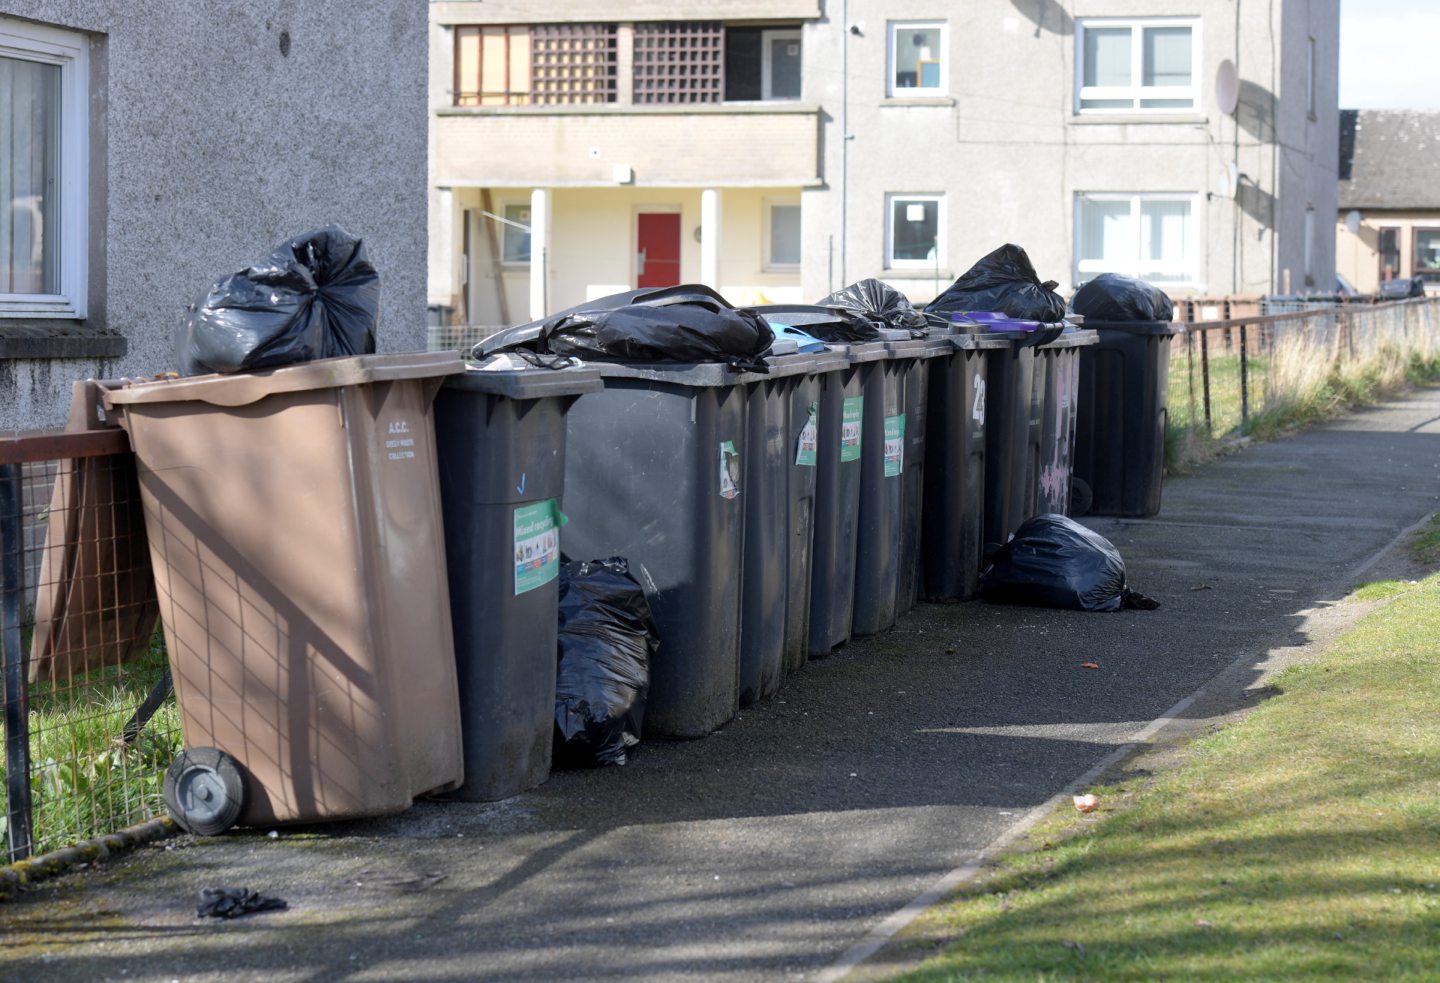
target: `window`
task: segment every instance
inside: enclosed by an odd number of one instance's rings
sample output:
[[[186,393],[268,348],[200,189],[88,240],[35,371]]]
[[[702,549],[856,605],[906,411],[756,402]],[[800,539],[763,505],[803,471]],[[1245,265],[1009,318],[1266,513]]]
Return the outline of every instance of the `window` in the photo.
[[[1415,228],[1413,232],[1414,238],[1414,275],[1418,276],[1428,283],[1440,283],[1440,228]]]
[[[88,232],[88,42],[82,35],[0,17],[0,315],[81,319],[86,317]]]
[[[944,263],[939,251],[939,232],[942,222],[943,196],[936,194],[895,194],[887,196],[886,268],[934,268]]]
[[[1199,64],[1198,20],[1169,18],[1137,20],[1106,19],[1080,20],[1077,32],[1077,111],[1088,113],[1103,112],[1163,112],[1192,111],[1198,108],[1198,89],[1195,83],[1194,66]]]
[[[528,204],[506,204],[503,208],[505,221],[502,225],[502,262],[506,264],[529,264],[531,256],[531,235],[529,229],[531,221],[531,208]]]
[[[767,200],[765,207],[765,247],[764,266],[767,271],[786,271],[798,269],[801,259],[801,205],[793,200]]]
[[[1392,278],[1400,276],[1400,229],[1396,227],[1383,227],[1378,230],[1379,276],[1379,281],[1383,284]]]
[[[889,26],[889,96],[921,96],[943,94],[947,89],[945,65],[946,28],[943,22],[892,22]]]
[[[724,33],[725,101],[796,100],[801,96],[801,30],[796,27],[748,27],[726,28]]]
[[[455,27],[454,104],[458,106],[485,106],[605,103],[616,101],[617,45],[615,25],[561,23],[529,26],[459,26]]]
[[[670,104],[715,103],[721,101],[724,60],[724,30],[718,22],[636,23],[634,37],[634,100],[636,104]]]
[[[1086,281],[1103,272],[1121,273],[1161,284],[1198,283],[1195,194],[1125,194],[1097,193],[1077,195],[1076,236],[1076,283]]]

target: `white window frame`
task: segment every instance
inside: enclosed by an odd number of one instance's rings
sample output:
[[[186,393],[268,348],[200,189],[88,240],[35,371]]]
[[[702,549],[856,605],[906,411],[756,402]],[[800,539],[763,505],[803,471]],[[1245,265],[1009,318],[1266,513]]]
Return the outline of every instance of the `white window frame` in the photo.
[[[56,129],[60,164],[57,175],[59,190],[59,292],[54,294],[26,294],[0,293],[0,318],[47,318],[84,319],[88,312],[89,195],[89,41],[84,34],[0,17],[0,56],[60,66],[61,74],[60,122]]]
[[[1198,193],[1176,192],[1077,192],[1075,196],[1073,223],[1073,254],[1074,282],[1078,284],[1087,281],[1100,273],[1111,272],[1147,279],[1157,272],[1176,273],[1180,278],[1156,282],[1163,288],[1178,287],[1195,288],[1203,286],[1199,268],[1200,225],[1202,196]],[[1084,227],[1083,222],[1083,208],[1086,201],[1102,202],[1127,201],[1131,206],[1131,217],[1136,237],[1134,258],[1132,263],[1118,267],[1107,260],[1087,260],[1082,257]],[[1143,202],[1168,202],[1182,201],[1190,204],[1190,222],[1186,244],[1188,263],[1186,268],[1171,264],[1159,264],[1143,259],[1144,245],[1139,239],[1141,232],[1140,213]]]
[[[888,270],[932,270],[946,267],[944,248],[946,221],[946,197],[944,193],[910,192],[886,193],[884,216],[884,268]],[[897,259],[894,255],[894,225],[896,204],[903,201],[908,203],[933,201],[937,203],[936,218],[935,260]]]
[[[797,197],[764,197],[762,201],[762,268],[764,272],[794,273],[800,269],[800,262],[777,262],[772,255],[772,216],[774,207],[801,207],[801,200]],[[803,257],[803,220],[802,218],[801,241],[802,255]]]
[[[1085,115],[1180,115],[1201,113],[1201,91],[1198,79],[1203,62],[1201,44],[1201,20],[1197,17],[1156,17],[1152,18],[1085,18],[1077,20],[1075,35],[1074,112]],[[1189,27],[1191,32],[1191,83],[1188,87],[1168,86],[1145,87],[1141,82],[1143,78],[1143,29],[1154,27]],[[1084,87],[1085,32],[1090,28],[1112,28],[1129,27],[1131,31],[1131,85]],[[1141,107],[1143,99],[1190,100],[1190,107]],[[1130,107],[1081,107],[1084,100],[1115,100],[1128,99],[1133,103]]]
[[[798,45],[802,42],[802,31],[798,28],[768,29],[761,31],[761,101],[794,101],[800,98],[798,94],[794,96],[776,97],[773,93],[773,83],[772,78],[773,70],[770,58],[770,45],[772,41],[783,40],[791,40]],[[801,54],[803,74],[804,54],[802,47]]]
[[[528,269],[531,263],[530,256],[519,260],[507,259],[505,252],[505,238],[507,230],[512,228],[507,222],[512,221],[507,218],[506,222],[497,222],[500,232],[498,245],[500,254],[499,258],[502,269],[512,271]],[[500,216],[504,217],[507,210],[512,207],[532,208],[531,200],[527,197],[523,198],[499,199],[494,203]],[[533,246],[533,230],[530,237]]]
[[[909,21],[891,21],[887,23],[887,70],[886,87],[887,95],[892,98],[931,98],[948,93],[948,70],[949,66],[948,23],[942,20],[913,20]],[[921,86],[917,71],[917,85],[913,88],[901,88],[896,86],[896,39],[899,31],[918,28],[939,30],[940,78],[937,86]]]

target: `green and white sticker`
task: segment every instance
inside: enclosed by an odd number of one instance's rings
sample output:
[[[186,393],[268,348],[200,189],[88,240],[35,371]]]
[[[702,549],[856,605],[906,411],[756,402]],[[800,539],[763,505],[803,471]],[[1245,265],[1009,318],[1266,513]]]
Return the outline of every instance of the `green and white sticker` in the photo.
[[[841,462],[857,461],[861,455],[861,433],[863,414],[863,396],[846,397],[843,403],[841,437]]]
[[[740,493],[740,459],[732,441],[722,441],[720,445],[720,496],[725,499],[734,499]]]
[[[795,466],[816,466],[818,443],[818,404],[812,402],[809,406],[807,420],[799,433]]]
[[[516,508],[514,514],[514,594],[518,595],[540,587],[556,579],[559,567],[559,528],[567,521],[553,498]]]
[[[894,416],[886,416],[884,423],[885,444],[884,449],[884,477],[893,477],[901,475],[903,471],[904,437],[905,431],[905,413]]]

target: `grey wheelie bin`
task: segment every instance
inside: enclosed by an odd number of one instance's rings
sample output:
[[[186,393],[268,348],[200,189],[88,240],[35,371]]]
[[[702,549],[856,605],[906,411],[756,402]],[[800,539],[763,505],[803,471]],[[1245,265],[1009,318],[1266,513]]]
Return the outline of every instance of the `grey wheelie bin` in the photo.
[[[850,364],[844,353],[826,350],[800,353],[796,342],[781,338],[773,344],[766,374],[746,373],[738,379],[748,391],[744,508],[745,528],[739,691],[740,707],[775,693],[784,675],[804,665],[808,652],[809,597],[821,374],[843,370]]]
[[[986,476],[986,439],[987,413],[987,362],[1010,348],[1010,342],[995,334],[974,333],[978,326],[958,315],[951,319],[956,331],[947,338],[951,351],[929,362],[925,484],[923,515],[923,596],[931,602],[956,602],[976,597],[984,543],[984,495]]]
[[[1038,459],[1043,417],[1044,396],[1043,379],[1038,389],[1036,383],[1036,347],[1061,335],[1064,325],[1017,320],[988,312],[967,312],[989,336],[1006,339],[1007,348],[997,351],[987,360],[986,391],[987,414],[984,507],[985,516],[984,533],[986,549],[1005,543],[1027,516],[1034,514],[1035,486],[1026,477],[1039,475]]]
[[[661,645],[652,667],[645,721],[646,735],[680,738],[702,737],[733,718],[738,702],[745,493],[750,481],[744,470],[749,392],[741,374],[722,363],[598,363],[605,389],[587,396],[567,420],[568,442],[565,466],[566,513],[570,520],[561,534],[562,548],[570,558],[627,557],[631,571],[646,592],[660,632]]]
[[[867,398],[880,398],[873,382],[887,356],[884,341],[835,346],[846,354],[849,365],[843,370],[820,375],[819,424],[816,472],[815,516],[810,597],[810,656],[825,656],[851,639],[855,592],[864,420]]]
[[[465,368],[454,353],[331,358],[255,373],[130,383],[106,393],[105,401],[129,434],[136,458],[156,586],[186,748],[165,777],[165,799],[178,823],[195,833],[219,833],[232,824],[258,825],[380,815],[405,810],[417,795],[455,788],[462,780],[461,736],[431,403],[444,378]]]
[[[1081,402],[1077,393],[1081,352],[1098,341],[1096,332],[1067,324],[1060,336],[1036,349],[1037,366],[1036,375],[1037,384],[1043,378],[1043,400],[1041,406],[1041,428],[1037,454],[1031,459],[1035,467],[1033,490],[1035,498],[1032,514],[1070,514],[1072,495],[1072,465],[1075,444],[1077,410]]]
[[[852,635],[869,636],[893,626],[898,615],[897,594],[900,588],[902,566],[913,564],[916,542],[905,543],[907,483],[917,496],[923,495],[923,407],[918,420],[907,393],[913,390],[917,397],[923,397],[925,360],[939,351],[923,340],[893,329],[884,331],[886,357],[870,375],[865,386],[859,512],[857,531]],[[912,453],[907,463],[907,434],[922,441],[919,459]],[[913,586],[913,572],[905,584],[908,592]],[[913,474],[907,476],[907,464],[911,465]]]
[[[493,801],[544,783],[550,772],[555,710],[559,549],[566,452],[566,414],[579,396],[603,389],[599,370],[590,367],[538,368],[504,355],[449,378],[437,396],[434,409],[464,753],[464,782],[450,797],[471,801]]]
[[[1080,351],[1078,388],[1079,402],[1073,471],[1078,512],[1088,502],[1088,511],[1095,514],[1135,517],[1153,516],[1160,512],[1167,417],[1168,371],[1172,339],[1184,326],[1167,322],[1102,322],[1087,319],[1085,326],[1098,332],[1098,344]]]

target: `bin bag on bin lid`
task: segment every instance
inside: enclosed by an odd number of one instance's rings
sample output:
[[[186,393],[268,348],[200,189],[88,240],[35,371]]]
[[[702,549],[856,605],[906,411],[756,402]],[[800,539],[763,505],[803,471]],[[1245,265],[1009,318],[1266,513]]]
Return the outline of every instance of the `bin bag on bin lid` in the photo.
[[[917,337],[925,335],[930,327],[923,313],[915,308],[904,294],[879,279],[867,278],[836,291],[819,302],[821,306],[839,308],[850,311],[876,322],[878,327],[907,330]]]
[[[763,360],[775,338],[766,320],[750,311],[736,309],[709,288],[688,285],[660,291],[641,291],[598,300],[539,321],[506,329],[478,344],[471,353],[479,359],[498,352],[524,349],[544,355],[564,355],[595,361],[698,363],[723,362],[740,369],[764,370]],[[637,302],[605,307],[617,298],[628,298],[637,293],[642,295]]]
[[[1056,281],[1041,282],[1024,249],[1015,244],[1005,244],[981,259],[925,308],[929,312],[995,311],[1016,318],[1046,322],[1061,321],[1065,311],[1065,302],[1055,291]]]
[[[181,374],[229,373],[278,367],[325,358],[372,354],[376,349],[380,286],[378,273],[368,258],[363,242],[334,224],[287,241],[263,259],[219,280],[191,307],[180,333],[177,355]]]
[[[1071,309],[1077,314],[1100,321],[1125,322],[1170,322],[1174,312],[1172,301],[1163,291],[1142,279],[1114,273],[1102,273],[1079,287],[1071,301]]]
[[[843,308],[804,304],[776,304],[753,307],[749,309],[771,321],[776,320],[804,331],[811,336],[827,343],[849,344],[871,342],[881,340],[879,326],[868,318]]]
[[[643,590],[629,573],[627,560],[618,556],[603,560],[567,562],[560,570],[557,691],[555,705],[555,757],[562,763],[593,765],[624,765],[630,750],[640,742],[649,681],[650,666],[659,646],[659,633]]]
[[[1069,518],[1058,514],[1041,514],[1024,521],[1011,539],[998,550],[989,566],[981,573],[980,590],[985,600],[1088,611],[1114,611],[1123,608],[1154,609],[1158,603],[1127,588],[1125,566],[1118,550],[1104,537]]]

